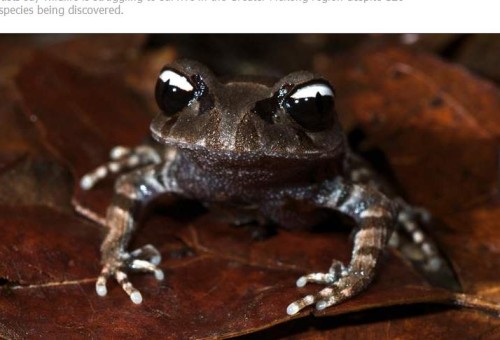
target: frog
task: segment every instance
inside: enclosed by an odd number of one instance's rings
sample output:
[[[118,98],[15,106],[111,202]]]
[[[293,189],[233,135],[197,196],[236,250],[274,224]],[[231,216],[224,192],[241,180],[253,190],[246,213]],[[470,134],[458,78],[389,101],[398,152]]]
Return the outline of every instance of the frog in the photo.
[[[129,241],[137,227],[139,214],[149,202],[161,196],[173,202],[183,199],[199,201],[209,209],[226,212],[238,223],[254,222],[260,225],[277,225],[290,230],[308,229],[328,219],[328,212],[344,214],[354,221],[351,258],[348,264],[334,259],[327,271],[312,271],[299,277],[295,284],[299,288],[311,283],[324,286],[315,294],[308,294],[290,303],[285,311],[291,316],[312,305],[319,311],[352,298],[366,289],[374,279],[394,230],[405,230],[427,257],[429,266],[437,271],[441,265],[434,245],[420,226],[420,220],[428,217],[426,212],[410,205],[394,193],[379,175],[367,163],[350,150],[336,110],[337,92],[326,78],[309,71],[292,72],[277,81],[248,77],[237,77],[219,80],[207,66],[193,60],[178,60],[162,68],[155,85],[155,98],[159,111],[149,126],[153,142],[131,147],[117,146],[111,150],[109,161],[83,176],[80,182],[81,189],[89,190],[106,177],[117,174],[112,201],[107,210],[105,223],[109,230],[101,246],[102,270],[94,285],[99,296],[107,295],[107,281],[115,280],[135,305],[143,302],[142,294],[129,280],[129,273],[138,272],[153,274],[158,281],[166,277],[160,266],[161,254],[151,243],[132,251],[128,250]]]

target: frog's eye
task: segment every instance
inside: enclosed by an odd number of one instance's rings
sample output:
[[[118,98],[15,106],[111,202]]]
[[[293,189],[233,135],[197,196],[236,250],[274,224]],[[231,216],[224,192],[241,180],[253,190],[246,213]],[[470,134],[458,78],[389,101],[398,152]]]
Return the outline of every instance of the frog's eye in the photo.
[[[284,98],[282,105],[286,112],[298,123],[306,129],[310,131],[316,132],[324,130],[330,127],[333,121],[334,101],[334,91],[326,81],[315,80],[314,81],[302,84],[297,87]]]
[[[195,97],[195,89],[191,82],[183,75],[172,69],[164,69],[161,73],[156,83],[155,96],[157,104],[159,107],[165,114],[170,115],[174,114],[180,111],[190,103]]]

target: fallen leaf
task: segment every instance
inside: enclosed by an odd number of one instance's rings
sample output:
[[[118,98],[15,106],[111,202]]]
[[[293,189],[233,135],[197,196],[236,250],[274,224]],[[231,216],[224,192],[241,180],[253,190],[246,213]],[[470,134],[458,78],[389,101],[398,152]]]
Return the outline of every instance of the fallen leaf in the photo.
[[[135,59],[113,51],[108,53],[119,56],[129,68],[119,74],[107,70],[105,58],[95,57],[98,66],[83,66],[76,53],[64,58],[54,56],[54,51],[36,54],[15,79],[23,102],[8,107],[1,115],[13,122],[11,136],[16,130],[22,138],[0,139],[5,148],[0,150],[0,184],[10,184],[0,194],[0,227],[4,232],[0,269],[0,335],[12,338],[39,336],[76,337],[107,337],[218,338],[250,334],[275,336],[281,330],[311,323],[332,322],[343,326],[334,327],[334,336],[404,336],[411,332],[420,336],[443,334],[446,325],[454,328],[450,334],[474,334],[470,329],[460,327],[468,322],[483,335],[493,338],[498,330],[497,320],[473,311],[442,310],[398,319],[390,310],[416,310],[421,303],[457,304],[492,313],[496,312],[499,279],[494,269],[498,266],[499,236],[494,223],[498,210],[496,202],[496,148],[500,124],[495,115],[499,100],[497,88],[459,67],[450,65],[424,53],[413,53],[405,49],[381,47],[373,50],[364,48],[338,59],[316,59],[317,68],[335,82],[339,96],[339,108],[346,126],[363,130],[366,136],[359,151],[377,147],[384,152],[398,182],[411,202],[427,206],[444,225],[431,231],[453,264],[465,289],[465,294],[457,294],[429,285],[396,251],[388,251],[377,278],[369,288],[357,297],[312,316],[312,308],[292,317],[285,315],[286,306],[295,299],[320,290],[318,284],[296,289],[295,280],[303,273],[328,269],[332,258],[347,260],[352,249],[348,236],[341,228],[329,232],[291,232],[283,230],[261,241],[253,240],[248,229],[232,227],[212,213],[199,215],[197,208],[187,203],[173,209],[184,210],[183,216],[172,215],[172,208],[159,206],[152,210],[132,240],[130,250],[152,242],[164,256],[161,266],[167,276],[162,283],[147,275],[132,275],[131,280],[141,291],[145,300],[141,306],[134,306],[115,282],[108,282],[109,295],[102,299],[95,292],[95,278],[100,269],[99,250],[105,229],[77,214],[69,208],[70,201],[101,219],[112,196],[112,181],[104,181],[86,193],[77,186],[81,176],[107,160],[109,150],[117,144],[136,145],[147,135],[152,107],[146,93],[156,79],[141,76],[141,70],[151,75],[163,53]],[[92,40],[75,44],[74,51],[91,46]],[[328,337],[333,333],[316,331],[301,334]],[[377,315],[389,313],[389,320],[378,320]],[[349,318],[360,314],[361,320],[353,324]],[[9,205],[9,193],[15,200]],[[363,316],[374,321],[364,323]]]

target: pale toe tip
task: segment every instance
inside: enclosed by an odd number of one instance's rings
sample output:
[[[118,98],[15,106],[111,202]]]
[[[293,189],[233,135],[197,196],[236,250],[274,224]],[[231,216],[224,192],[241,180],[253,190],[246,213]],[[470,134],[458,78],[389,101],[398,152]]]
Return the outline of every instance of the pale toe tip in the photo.
[[[161,256],[157,255],[158,256],[153,256],[150,260],[151,263],[155,265],[159,265],[161,261]]]
[[[304,277],[300,277],[296,282],[296,286],[299,287],[304,287],[306,285],[307,281],[308,280]]]
[[[80,181],[80,185],[81,189],[86,190],[90,189],[93,185],[93,183],[92,179],[88,176],[87,175],[83,177],[82,177]]]
[[[96,291],[99,296],[106,296],[107,294],[107,288],[105,286],[101,285],[97,285],[96,287]]]
[[[299,306],[295,303],[291,303],[287,308],[287,314],[290,315],[294,315],[298,313],[300,309],[299,310]]]
[[[143,300],[141,293],[137,291],[134,291],[130,296],[131,301],[135,304],[141,304]]]
[[[156,279],[159,281],[162,281],[164,278],[164,274],[162,270],[155,270],[154,274]]]

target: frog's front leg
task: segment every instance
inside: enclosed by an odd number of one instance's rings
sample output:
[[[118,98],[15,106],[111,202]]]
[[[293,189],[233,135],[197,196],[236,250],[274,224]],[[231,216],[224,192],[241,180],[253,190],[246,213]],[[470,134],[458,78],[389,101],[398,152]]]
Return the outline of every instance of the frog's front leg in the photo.
[[[352,217],[358,225],[354,235],[354,242],[351,260],[348,266],[344,267],[340,262],[334,261],[328,273],[314,273],[303,276],[297,280],[297,286],[301,287],[310,282],[324,284],[328,286],[315,295],[309,295],[290,304],[286,310],[289,315],[295,314],[308,305],[316,303],[316,309],[321,310],[347,299],[362,291],[373,279],[377,265],[395,224],[395,214],[393,204],[384,195],[373,189],[359,185],[348,183],[339,178],[331,182],[327,182],[315,196],[314,201],[319,208],[324,208],[338,210]]]
[[[126,251],[131,236],[137,224],[137,219],[141,209],[147,202],[159,195],[169,195],[173,198],[180,193],[175,178],[171,173],[175,167],[174,159],[170,159],[164,163],[150,166],[122,176],[116,181],[113,202],[108,209],[106,221],[109,231],[101,247],[103,269],[96,283],[96,290],[98,295],[103,296],[107,294],[106,282],[111,276],[119,283],[134,303],[138,304],[142,302],[142,294],[129,282],[127,272],[134,271],[153,273],[158,280],[162,280],[164,276],[162,271],[157,267],[161,259],[160,253],[150,244],[131,252]]]

